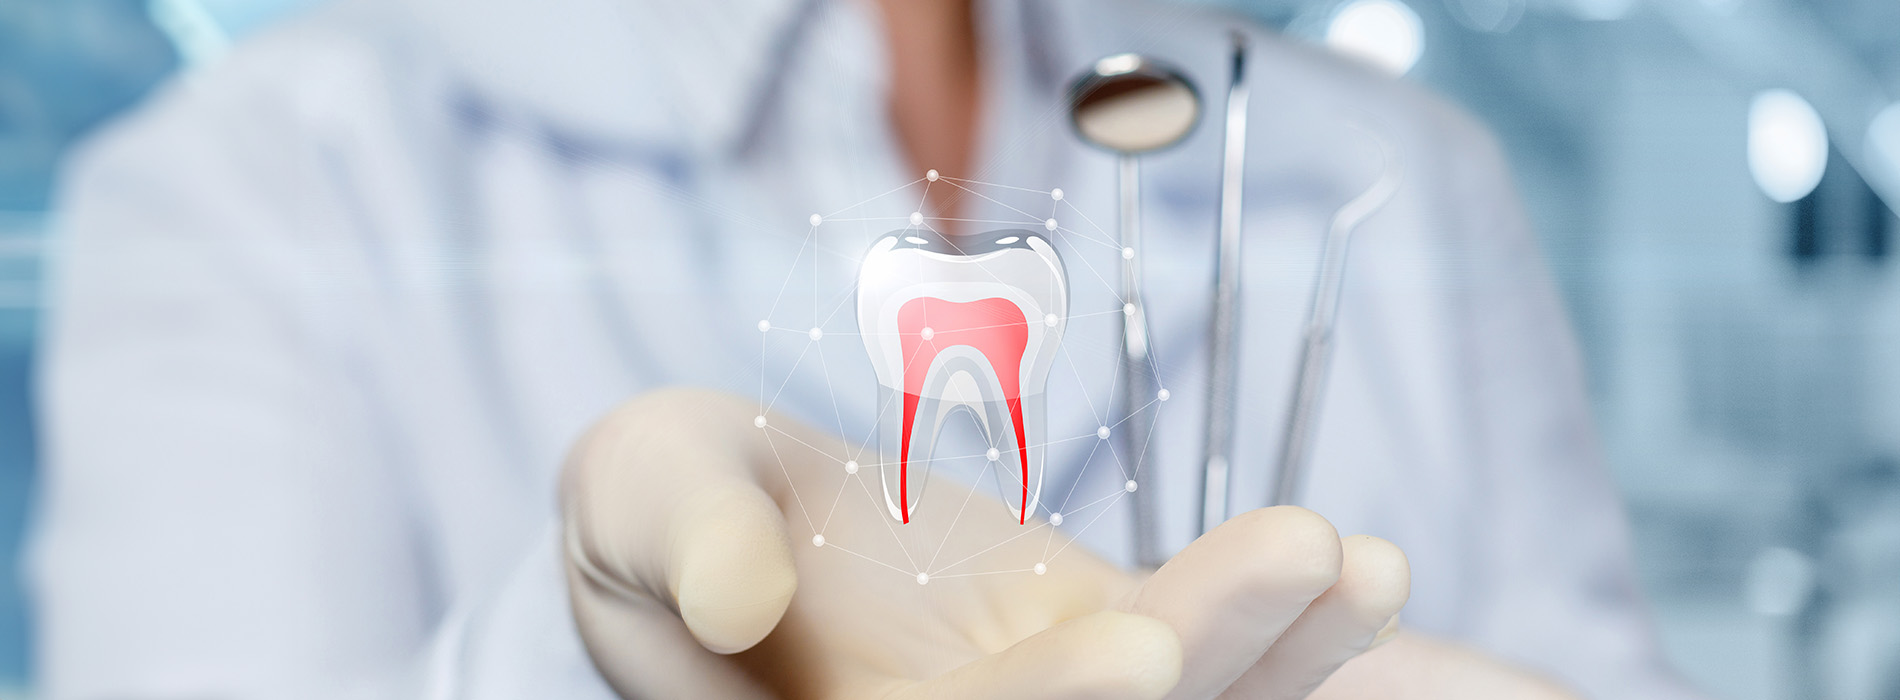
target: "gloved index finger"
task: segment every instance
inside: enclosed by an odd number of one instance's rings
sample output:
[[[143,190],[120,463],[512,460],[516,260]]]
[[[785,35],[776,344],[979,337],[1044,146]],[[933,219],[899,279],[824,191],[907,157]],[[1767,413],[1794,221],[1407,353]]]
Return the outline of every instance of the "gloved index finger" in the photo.
[[[1124,608],[1168,622],[1179,634],[1184,652],[1182,678],[1171,698],[1207,698],[1217,695],[1250,668],[1315,599],[1339,578],[1342,556],[1340,541],[1331,524],[1318,515],[1295,506],[1259,509],[1239,516],[1202,535],[1150,577]]]

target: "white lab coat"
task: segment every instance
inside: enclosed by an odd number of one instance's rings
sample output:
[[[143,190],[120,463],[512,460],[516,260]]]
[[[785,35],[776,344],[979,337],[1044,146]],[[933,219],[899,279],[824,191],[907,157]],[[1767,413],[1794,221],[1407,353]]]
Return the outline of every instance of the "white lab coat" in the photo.
[[[42,388],[47,465],[36,554],[40,679],[47,698],[376,696],[481,698],[606,697],[571,628],[553,542],[553,482],[566,446],[616,402],[660,384],[698,384],[771,397],[775,410],[868,436],[875,387],[856,339],[841,333],[801,361],[802,334],[760,335],[753,324],[852,331],[851,313],[831,313],[864,246],[887,226],[827,224],[806,244],[808,213],[834,210],[912,180],[884,116],[881,36],[867,4],[827,0],[613,1],[414,0],[344,3],[242,46],[216,66],[176,81],[82,151],[67,176]],[[1406,623],[1548,671],[1599,698],[1687,698],[1661,666],[1630,571],[1622,517],[1595,444],[1575,345],[1492,139],[1467,117],[1417,88],[1255,29],[1236,506],[1263,502],[1320,234],[1335,209],[1374,180],[1379,158],[1356,124],[1377,130],[1397,145],[1405,186],[1360,232],[1344,296],[1336,366],[1304,502],[1350,532],[1385,536],[1408,551],[1416,578]],[[1093,226],[1113,227],[1113,160],[1070,137],[1060,102],[1065,79],[1103,54],[1136,49],[1182,65],[1217,106],[1229,19],[1198,8],[1073,0],[997,0],[981,4],[987,90],[977,179],[1065,192]],[[1210,118],[1179,149],[1147,160],[1145,271],[1162,377],[1174,398],[1160,415],[1148,490],[1162,500],[1168,546],[1185,545],[1196,517],[1219,134]],[[1110,419],[1114,315],[1078,317],[1065,341],[1074,369],[1051,378],[1051,435],[1086,434]],[[1111,492],[1122,480],[1112,453],[1074,440],[1053,448],[1050,491]],[[1080,309],[1112,309],[1116,248],[1062,238]],[[1129,560],[1128,508],[1064,526],[1106,557]],[[968,197],[968,218],[1003,220],[1054,208],[1046,196],[995,189],[996,201]],[[903,215],[916,206],[917,191],[872,203],[860,215]]]

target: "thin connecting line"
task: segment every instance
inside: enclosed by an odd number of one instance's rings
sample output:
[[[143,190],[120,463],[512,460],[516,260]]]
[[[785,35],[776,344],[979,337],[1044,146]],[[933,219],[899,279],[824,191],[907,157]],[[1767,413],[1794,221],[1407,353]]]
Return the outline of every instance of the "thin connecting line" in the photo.
[[[765,412],[768,412],[776,406],[778,400],[783,393],[785,389],[791,382],[797,369],[802,363],[804,358],[811,348],[808,344],[800,353],[798,357],[793,363],[791,368],[787,371],[787,375],[774,393],[771,399],[766,405]]]
[[[1122,497],[1128,495],[1127,491],[1123,490],[1111,495],[1112,500],[1108,507],[1103,509],[1079,530],[1054,554],[1047,557],[1047,561],[1052,561],[1058,557],[1075,542],[1079,540],[1081,536],[1113,508],[1114,504],[1119,503]],[[1090,506],[1084,506],[1083,510]]]
[[[773,452],[777,462],[788,483],[792,483],[793,479],[775,442],[771,440],[769,433],[766,440]],[[793,488],[794,499],[809,527],[816,532],[817,528],[797,491]],[[785,434],[782,430],[768,424],[772,431]]]
[[[1086,242],[1117,251],[1122,250],[1122,246],[1116,243],[1098,240],[1079,231],[1065,226],[1058,226],[1057,230],[1064,233],[1074,234],[1074,237]]]
[[[1015,569],[994,571],[941,575],[931,574],[931,579],[950,579],[1023,573],[1033,573],[1034,569],[1032,568]]]
[[[877,520],[883,522],[885,526],[910,564],[913,572],[920,570],[901,537],[891,523],[891,519],[882,510],[887,505],[879,502],[877,498],[861,478],[859,483],[867,497],[872,503]]]
[[[980,223],[1004,225],[1029,226],[1044,226],[1044,221],[1019,221],[963,218],[939,217],[931,217],[939,221],[944,221],[970,223]]]
[[[831,548],[847,553],[883,567],[890,569],[906,576],[912,576],[915,572],[908,571],[844,547],[836,545],[828,540],[825,546]]]
[[[1103,229],[1089,218],[1083,210],[1064,200],[1061,204],[1067,206],[1068,210],[1073,212],[1098,233],[1102,235],[1104,241],[1115,246],[1115,239],[1111,236]],[[1077,231],[1077,233],[1086,237],[1085,233]]]
[[[768,316],[777,311],[792,278],[796,271],[797,262],[803,259],[806,248],[813,246],[815,236],[809,232],[801,243],[799,249],[792,262],[792,269],[785,277],[772,303],[768,308]]]
[[[964,178],[959,178],[940,175],[940,179],[950,181],[953,183],[969,183],[977,185],[1039,194],[1044,195],[1052,195],[1052,190],[1044,190],[986,182]]]
[[[1072,509],[1066,507],[1067,496],[1065,499],[1064,511],[1066,517],[1085,512],[1091,508],[1108,500],[1116,498],[1127,493],[1125,488]],[[1052,526],[1043,551],[1043,557],[1045,561],[1051,558],[1049,554],[1049,548],[1052,544],[1057,529]],[[1069,495],[1073,495],[1073,485]],[[1095,451],[1091,450],[1091,459]],[[1080,478],[1076,482],[1079,484]]]
[[[1148,402],[1144,404],[1140,407],[1130,412],[1115,423],[1110,426],[1112,430],[1118,428],[1124,423],[1146,411],[1151,406],[1153,406],[1159,402],[1158,397],[1151,397]]]
[[[1021,532],[1003,541],[990,546],[944,567],[938,571],[948,571],[975,558],[1008,544],[1045,527],[1049,527],[1046,522],[1039,522],[1035,527],[1027,527]],[[933,572],[930,576],[936,576]]]
[[[1086,383],[1082,378],[1067,345],[1059,345],[1059,350],[1075,378],[1078,386],[1086,387]],[[1104,420],[1101,413],[1095,405],[1085,388],[1081,393],[1090,411],[1091,418],[1095,424],[1100,425]]]
[[[834,418],[838,425],[843,426],[842,411],[835,392],[827,390],[826,394],[830,400],[834,415]],[[833,382],[828,366],[825,352],[821,348],[817,353],[825,379],[825,385],[828,387],[832,386]]]
[[[985,474],[979,474],[977,480],[967,491],[966,497],[950,524],[945,530],[944,536],[930,559],[923,568],[927,571],[933,568],[936,561],[954,533],[956,525],[979,489]],[[995,470],[983,470],[989,472]]]
[[[841,503],[843,494],[848,486],[851,480],[857,478],[857,474],[851,474],[845,479],[840,481],[840,487],[826,516],[824,523],[824,527],[816,530],[817,534],[822,534],[828,530],[839,504]]]
[[[919,182],[926,182],[926,191],[928,187],[927,178],[918,178],[880,194],[845,207],[826,215],[822,215],[822,219],[829,219],[837,214],[852,210],[914,186]]]
[[[1159,417],[1159,413],[1155,412],[1149,416],[1150,425],[1139,451],[1139,456],[1136,461],[1134,472],[1130,479],[1138,481],[1141,477],[1142,466],[1147,462],[1146,456],[1157,431]],[[1155,399],[1151,399],[1148,405],[1154,405]],[[1155,377],[1159,378],[1159,373],[1157,368]],[[1142,407],[1145,412],[1147,406]]]
[[[955,180],[948,183],[965,192],[986,200],[1022,215],[1033,219],[1034,215],[959,184]]]
[[[1074,493],[1083,479],[1079,476],[1071,483],[1071,487],[1064,497],[1062,503],[1059,507],[1062,511],[1050,511],[1053,512],[1068,512],[1068,505],[1072,498]],[[1096,454],[1098,454],[1101,446],[1104,441],[1098,439],[1094,446],[1091,447],[1089,454],[1083,463],[1085,465],[1092,464]]]

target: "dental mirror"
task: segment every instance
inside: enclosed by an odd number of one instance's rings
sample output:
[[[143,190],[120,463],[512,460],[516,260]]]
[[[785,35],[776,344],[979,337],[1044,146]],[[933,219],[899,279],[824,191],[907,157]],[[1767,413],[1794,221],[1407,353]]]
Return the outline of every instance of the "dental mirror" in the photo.
[[[1075,131],[1083,142],[1118,154],[1118,164],[1123,316],[1122,404],[1129,419],[1164,399],[1153,366],[1139,278],[1140,232],[1138,155],[1176,145],[1192,131],[1200,118],[1202,100],[1191,82],[1178,69],[1138,54],[1126,53],[1104,57],[1072,82],[1069,93],[1070,118]],[[1125,419],[1117,430],[1122,439],[1120,454],[1131,475],[1125,488],[1133,499],[1136,560],[1142,566],[1156,566],[1165,561],[1158,538],[1157,498],[1152,481],[1141,481],[1152,472],[1143,470],[1153,420]]]
[[[1181,73],[1166,65],[1137,54],[1119,54],[1101,59],[1074,82],[1070,91],[1070,114],[1075,129],[1084,141],[1103,149],[1126,155],[1153,151],[1175,144],[1192,131],[1200,116],[1201,102],[1196,89]]]

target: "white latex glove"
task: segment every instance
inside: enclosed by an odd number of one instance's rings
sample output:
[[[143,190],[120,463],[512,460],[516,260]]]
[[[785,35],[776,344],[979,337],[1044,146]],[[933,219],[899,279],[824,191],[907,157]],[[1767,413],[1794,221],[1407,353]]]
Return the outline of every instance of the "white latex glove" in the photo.
[[[667,390],[640,397],[610,414],[576,445],[562,478],[569,587],[578,627],[597,668],[619,693],[630,698],[1211,698],[1221,695],[1272,699],[1305,697],[1339,666],[1369,647],[1408,596],[1409,570],[1401,551],[1371,536],[1341,539],[1325,519],[1297,507],[1262,509],[1237,517],[1203,536],[1144,581],[1089,555],[1043,523],[1019,524],[982,496],[962,510],[968,491],[939,478],[908,525],[894,525],[842,472],[845,444],[777,415],[766,429],[755,428],[753,402],[701,391]],[[1016,573],[917,580],[872,560],[899,561],[924,542],[961,556],[978,551],[968,571],[1018,568],[1060,549],[1044,575]],[[811,544],[814,523],[841,544],[849,533],[852,552]]]
[[[1349,661],[1313,694],[1309,700],[1565,700],[1577,700],[1575,696],[1548,679],[1513,667],[1469,649],[1409,632],[1402,632],[1391,637],[1389,641]]]

